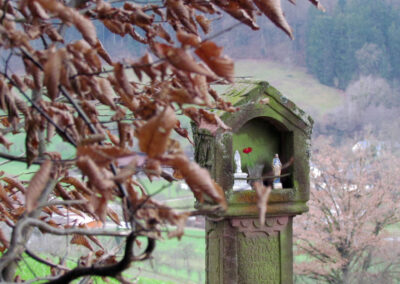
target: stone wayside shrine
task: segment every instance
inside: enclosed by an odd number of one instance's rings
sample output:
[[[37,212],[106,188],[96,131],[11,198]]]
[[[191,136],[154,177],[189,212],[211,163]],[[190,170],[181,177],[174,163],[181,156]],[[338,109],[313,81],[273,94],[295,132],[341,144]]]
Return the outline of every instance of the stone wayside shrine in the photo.
[[[195,149],[195,159],[202,166],[208,169],[213,177],[225,192],[229,207],[224,213],[207,216],[206,229],[207,251],[206,255],[207,283],[212,284],[262,284],[293,283],[292,223],[295,216],[308,210],[306,203],[309,198],[309,174],[310,138],[313,122],[311,118],[266,82],[247,82],[225,96],[229,100],[241,109],[234,113],[225,113],[220,117],[231,130],[217,132],[215,136],[203,129],[194,129]],[[282,166],[280,180],[272,178],[264,180],[264,185],[271,185],[278,181],[279,186],[271,190],[264,224],[259,224],[256,192],[250,188],[251,183],[262,176],[272,176],[280,162]],[[279,160],[273,160],[279,156]]]

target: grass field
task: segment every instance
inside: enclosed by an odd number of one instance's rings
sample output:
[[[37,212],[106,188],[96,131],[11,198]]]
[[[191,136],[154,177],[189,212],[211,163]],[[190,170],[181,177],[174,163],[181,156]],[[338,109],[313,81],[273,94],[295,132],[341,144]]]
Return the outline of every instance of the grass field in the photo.
[[[235,66],[236,76],[242,76],[254,79],[267,81],[276,88],[284,95],[306,111],[313,115],[317,119],[328,111],[343,104],[344,93],[337,89],[320,84],[317,80],[307,73],[305,68],[286,65],[277,62],[258,60],[237,60]]]

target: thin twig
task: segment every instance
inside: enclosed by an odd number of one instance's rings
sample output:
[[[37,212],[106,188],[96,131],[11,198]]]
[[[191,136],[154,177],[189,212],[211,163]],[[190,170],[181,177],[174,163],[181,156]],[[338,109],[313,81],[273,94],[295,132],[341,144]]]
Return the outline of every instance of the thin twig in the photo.
[[[40,257],[31,251],[30,251],[27,247],[25,251],[26,253],[26,254],[35,260],[44,264],[51,267],[57,268],[57,269],[69,271],[71,269],[67,267],[61,265],[55,264]]]

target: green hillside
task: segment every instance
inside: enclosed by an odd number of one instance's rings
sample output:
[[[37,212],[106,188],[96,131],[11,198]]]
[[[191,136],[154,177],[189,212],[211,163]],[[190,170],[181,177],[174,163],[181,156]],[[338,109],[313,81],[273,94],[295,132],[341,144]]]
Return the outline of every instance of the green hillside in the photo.
[[[344,99],[344,93],[340,90],[320,84],[312,75],[308,74],[305,68],[285,65],[277,62],[270,61],[247,59],[249,60],[237,60],[235,63],[236,76],[267,81],[300,107],[312,115],[315,120],[328,111],[341,105]]]

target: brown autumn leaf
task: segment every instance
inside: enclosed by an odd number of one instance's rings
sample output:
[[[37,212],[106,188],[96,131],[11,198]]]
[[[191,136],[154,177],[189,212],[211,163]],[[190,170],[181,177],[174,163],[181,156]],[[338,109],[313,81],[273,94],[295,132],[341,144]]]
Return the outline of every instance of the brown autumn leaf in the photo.
[[[106,136],[104,133],[96,133],[83,138],[79,142],[79,146],[85,146],[93,144],[96,144],[105,140],[106,140],[107,137]]]
[[[21,80],[20,76],[16,75],[17,74],[12,74],[11,77],[12,79],[19,89],[25,92],[27,90],[27,86],[25,84],[23,80]]]
[[[49,160],[45,160],[42,164],[39,170],[34,175],[29,183],[25,196],[26,200],[25,206],[28,213],[33,211],[38,206],[38,201],[50,178],[51,171],[52,167],[52,162]]]
[[[0,185],[0,199],[8,208],[8,209],[12,210],[14,209],[14,205],[13,202],[1,184]]]
[[[155,33],[160,37],[167,41],[167,42],[172,44],[173,42],[173,41],[171,37],[163,27],[163,26],[159,24],[160,25],[155,25],[154,30],[155,28]]]
[[[224,123],[219,117],[213,113],[206,111],[203,109],[198,109],[194,107],[188,107],[183,110],[184,114],[191,118],[198,126],[201,129],[205,129],[209,131],[213,135],[215,135],[218,130],[219,129],[228,130],[232,129]]]
[[[187,212],[178,213],[173,210],[169,208],[164,207],[159,209],[159,214],[161,219],[166,220],[172,225],[176,226],[176,230],[168,232],[168,238],[172,238],[176,237],[180,240],[183,235],[184,235],[184,228],[186,224],[187,220],[191,213]]]
[[[92,251],[94,251],[93,248],[86,237],[82,235],[74,235],[70,242],[72,244],[80,245],[85,247]]]
[[[79,157],[76,163],[78,167],[84,175],[88,176],[90,184],[99,192],[103,194],[107,194],[115,185],[113,181],[105,177],[103,171],[97,165],[89,156],[84,155]]]
[[[50,18],[47,14],[46,12],[38,1],[27,1],[28,3],[28,5],[27,5],[31,12],[34,17],[40,18],[44,20],[48,20]]]
[[[242,9],[239,2],[237,1],[216,1],[216,2],[222,9],[233,17],[250,27],[254,30],[259,30],[260,27],[255,23],[254,18],[248,12],[252,13],[252,9]]]
[[[25,193],[26,191],[25,187],[23,186],[21,182],[14,178],[7,176],[5,176],[1,178],[1,179],[13,188],[17,188],[20,192]]]
[[[56,99],[59,92],[58,88],[60,81],[63,62],[64,58],[66,57],[66,53],[65,49],[60,49],[56,51],[51,53],[50,53],[49,57],[46,63],[43,68],[44,68],[44,75],[43,84],[47,87],[48,95],[51,99],[53,101]]]
[[[131,124],[126,123],[122,122],[118,122],[119,143],[119,146],[126,149],[127,145],[131,147],[133,146],[134,134],[134,130]]]
[[[134,93],[134,89],[130,83],[126,74],[124,70],[124,65],[123,67],[122,63],[116,63],[112,66],[114,66],[114,75],[116,80],[119,85],[124,91],[127,95],[133,95]]]
[[[110,56],[104,48],[101,42],[98,40],[95,46],[96,49],[98,54],[110,65],[114,65],[113,64],[112,60]]]
[[[195,89],[196,93],[197,93],[199,98],[203,101],[205,106],[211,107],[212,105],[210,101],[209,96],[208,85],[206,77],[202,75],[197,75],[193,77],[193,82]]]
[[[112,221],[118,225],[121,225],[121,222],[118,215],[114,210],[109,207],[107,209],[107,216],[109,216]]]
[[[223,48],[218,46],[213,42],[208,40],[203,42],[202,42],[200,46],[196,49],[195,53],[200,57],[215,74],[226,79],[230,82],[234,82],[234,64],[233,60],[225,56],[221,56]]]
[[[210,27],[211,21],[207,19],[204,15],[197,15],[196,18],[196,20],[199,24],[201,28],[205,34],[208,34],[210,30]]]
[[[79,157],[86,156],[91,158],[97,165],[101,167],[106,166],[111,162],[119,157],[121,157],[132,154],[132,151],[126,148],[122,148],[118,146],[112,145],[79,145],[77,148],[77,156]]]
[[[96,29],[92,21],[79,13],[79,12],[73,9],[71,9],[71,15],[72,17],[70,19],[77,29],[81,33],[83,37],[92,47],[96,47],[97,41]]]
[[[171,107],[167,106],[161,113],[155,116],[149,120],[142,126],[136,129],[135,134],[139,141],[139,146],[140,150],[146,153],[151,158],[153,158],[163,154],[166,150],[169,136],[172,130],[177,124],[177,119],[175,113]]]
[[[110,197],[106,195],[111,195],[108,193],[104,194],[100,197],[96,195],[93,195],[91,196],[90,205],[93,207],[95,216],[97,216],[103,224],[104,223],[106,222],[107,213],[107,211],[108,205],[107,207],[107,202],[109,198]]]
[[[137,172],[137,168],[139,157],[135,155],[128,158],[127,157],[118,159],[118,162],[119,166],[123,166],[123,168],[119,171],[117,175],[115,175],[112,179],[117,182],[121,183],[127,180],[134,174]],[[125,160],[126,160],[129,159],[129,162],[126,163]]]
[[[25,209],[23,206],[19,207],[15,210],[14,211],[11,215],[8,209],[4,207],[2,203],[0,203],[0,216],[4,219],[6,217],[14,222],[16,222],[18,217],[20,216],[19,213],[23,213]],[[18,212],[19,211],[21,212]]]
[[[266,16],[278,27],[282,29],[292,40],[294,39],[291,27],[290,27],[285,18],[281,5],[281,0],[253,0],[254,3],[260,10]]]
[[[183,45],[181,46],[186,46],[197,47],[201,41],[201,38],[198,36],[194,34],[185,32],[186,31],[180,30],[176,33],[176,34],[178,41]]]
[[[160,177],[162,170],[160,161],[155,159],[148,159],[146,162],[144,170],[148,177],[150,181],[152,181],[152,177]]]
[[[208,196],[225,209],[227,208],[227,205],[224,192],[220,186],[214,182],[209,173],[206,169],[202,168],[196,163],[189,160],[186,156],[182,154],[172,155],[165,157],[165,164],[169,165],[176,169],[181,173],[189,187],[190,187],[196,198],[200,203],[204,203],[204,195]]]
[[[98,78],[97,80],[100,92],[96,93],[96,95],[99,101],[106,105],[110,106],[111,109],[116,110],[117,108],[114,101],[115,96],[111,85],[109,81],[109,80],[102,78]]]
[[[185,29],[189,32],[194,33],[192,34],[197,34],[197,30],[196,26],[194,22],[191,18],[190,12],[188,8],[184,3],[183,0],[168,0],[166,1],[167,11],[167,15],[168,15],[173,17],[175,21],[180,22]]]
[[[264,186],[262,182],[257,181],[253,183],[253,188],[255,189],[257,196],[257,205],[259,209],[259,221],[262,227],[265,222],[265,216],[267,209],[267,205],[269,196],[271,191],[271,187],[269,186]]]
[[[0,227],[0,242],[2,243],[4,248],[8,248],[9,246],[9,242],[5,236],[5,235],[1,229]],[[2,252],[1,249],[0,252]]]
[[[10,147],[13,143],[9,141],[0,133],[0,144],[3,144],[7,149],[8,151],[10,148]]]
[[[71,176],[66,176],[68,177],[64,177],[59,181],[61,182],[69,184],[74,186],[76,190],[77,190],[82,193],[89,195],[93,194],[92,193],[92,191],[84,185],[81,181],[76,178]]]
[[[28,166],[32,165],[31,164],[34,160],[39,154],[38,148],[39,146],[39,134],[40,128],[39,130],[40,120],[38,121],[36,120],[41,118],[38,116],[33,117],[35,118],[25,120],[25,127],[26,131],[25,144],[26,153]]]
[[[155,49],[159,56],[167,59],[169,63],[179,70],[187,72],[196,73],[207,76],[209,78],[214,80],[216,77],[214,73],[196,62],[192,55],[189,54],[188,51],[182,48],[176,48],[165,44],[159,43],[154,44]]]
[[[309,0],[312,4],[316,6],[320,11],[325,12],[326,12],[326,10],[320,2],[319,0]]]

